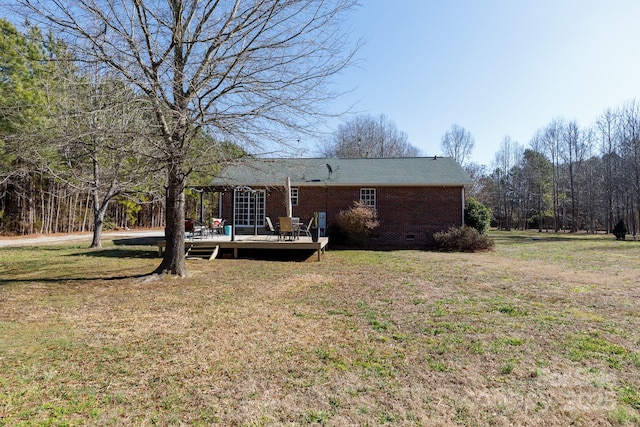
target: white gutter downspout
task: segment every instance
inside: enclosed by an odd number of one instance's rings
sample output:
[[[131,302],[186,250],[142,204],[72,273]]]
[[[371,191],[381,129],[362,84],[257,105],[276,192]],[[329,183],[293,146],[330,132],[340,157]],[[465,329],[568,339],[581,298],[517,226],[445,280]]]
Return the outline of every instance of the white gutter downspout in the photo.
[[[462,206],[462,224],[464,227],[465,223],[464,219],[465,213],[465,192],[464,185],[461,190]]]

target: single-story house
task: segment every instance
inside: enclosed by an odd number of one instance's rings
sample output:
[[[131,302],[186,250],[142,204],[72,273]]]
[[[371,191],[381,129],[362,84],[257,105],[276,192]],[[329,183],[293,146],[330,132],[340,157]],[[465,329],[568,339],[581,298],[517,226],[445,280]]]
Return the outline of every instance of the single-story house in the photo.
[[[227,220],[226,224],[235,224],[235,233],[242,234],[265,230],[265,216],[276,220],[287,213],[286,182],[290,180],[292,216],[300,218],[301,222],[307,222],[316,211],[319,215],[320,235],[331,236],[336,232],[336,218],[338,213],[351,207],[356,202],[361,202],[376,209],[380,225],[373,238],[373,244],[382,247],[414,247],[427,246],[433,243],[433,233],[464,224],[465,187],[473,183],[461,166],[450,157],[418,157],[411,158],[295,158],[243,159],[226,167],[210,183],[211,188],[220,193],[220,215]]]

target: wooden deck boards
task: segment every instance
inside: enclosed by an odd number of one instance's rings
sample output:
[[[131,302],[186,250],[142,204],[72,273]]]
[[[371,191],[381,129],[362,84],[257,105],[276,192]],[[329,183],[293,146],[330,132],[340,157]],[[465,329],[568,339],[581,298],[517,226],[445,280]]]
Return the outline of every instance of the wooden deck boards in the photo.
[[[321,255],[323,255],[329,242],[329,237],[320,237],[317,242],[312,242],[309,237],[301,237],[293,241],[285,240],[278,240],[276,236],[268,236],[260,235],[256,236],[240,235],[236,235],[232,242],[229,236],[215,236],[211,238],[193,239],[185,239],[185,251],[190,248],[195,249],[213,249],[217,246],[221,249],[232,249],[234,258],[238,258],[239,250],[245,249],[262,250],[312,250],[317,252],[317,261],[321,261]],[[166,246],[166,241],[161,241],[157,243],[159,256],[161,257]]]

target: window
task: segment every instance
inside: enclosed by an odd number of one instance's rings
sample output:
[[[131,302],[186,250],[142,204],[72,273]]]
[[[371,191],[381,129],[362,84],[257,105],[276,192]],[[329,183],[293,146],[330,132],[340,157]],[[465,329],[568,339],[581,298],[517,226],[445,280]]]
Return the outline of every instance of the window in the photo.
[[[297,206],[298,204],[298,188],[291,188],[291,198],[292,206]]]
[[[360,190],[360,202],[366,206],[368,206],[374,208],[376,207],[376,190],[373,188],[364,188]]]
[[[265,190],[257,190],[255,191],[240,191],[236,192],[235,207],[235,224],[239,227],[249,227],[253,226],[257,215],[257,225],[261,227],[264,226],[265,206]]]

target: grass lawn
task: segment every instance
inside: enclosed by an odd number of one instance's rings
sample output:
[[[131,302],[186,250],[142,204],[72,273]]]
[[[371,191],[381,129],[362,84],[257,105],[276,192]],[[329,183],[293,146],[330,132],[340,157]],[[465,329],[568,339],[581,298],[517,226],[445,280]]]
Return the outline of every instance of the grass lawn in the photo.
[[[227,425],[250,426],[321,424],[332,425],[514,426],[640,425],[640,242],[617,241],[611,236],[493,232],[497,249],[486,253],[328,251],[321,262],[292,262],[222,259],[211,261],[188,261],[190,278],[148,281],[144,276],[159,264],[154,247],[106,245],[102,250],[88,250],[84,244],[0,249],[0,425]]]

